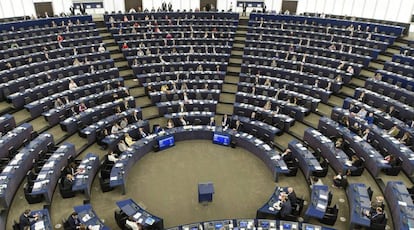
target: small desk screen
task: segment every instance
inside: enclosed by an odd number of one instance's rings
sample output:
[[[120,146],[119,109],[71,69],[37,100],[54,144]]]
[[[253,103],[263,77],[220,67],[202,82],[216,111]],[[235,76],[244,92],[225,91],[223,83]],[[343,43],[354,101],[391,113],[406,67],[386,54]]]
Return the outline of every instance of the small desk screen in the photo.
[[[213,138],[213,143],[216,144],[227,146],[231,145],[230,144],[230,136],[225,134],[214,133]]]
[[[174,136],[168,136],[158,139],[158,141],[159,149],[161,150],[171,147],[175,145],[175,141]]]

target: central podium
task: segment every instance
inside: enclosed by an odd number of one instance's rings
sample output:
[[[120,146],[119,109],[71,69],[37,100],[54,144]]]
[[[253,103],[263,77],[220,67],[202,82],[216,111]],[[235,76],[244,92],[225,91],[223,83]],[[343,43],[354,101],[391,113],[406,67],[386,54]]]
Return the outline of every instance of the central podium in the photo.
[[[212,182],[207,182],[203,183],[199,183],[198,186],[198,199],[199,203],[212,202],[213,198],[214,191],[214,187]]]

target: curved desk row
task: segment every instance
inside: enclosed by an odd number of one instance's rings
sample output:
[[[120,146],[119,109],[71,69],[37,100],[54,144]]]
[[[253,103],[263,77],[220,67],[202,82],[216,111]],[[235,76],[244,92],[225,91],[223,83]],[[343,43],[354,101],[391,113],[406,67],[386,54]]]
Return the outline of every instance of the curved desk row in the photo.
[[[12,103],[14,108],[21,108],[25,105],[35,100],[43,98],[45,94],[46,95],[52,94],[60,87],[64,89],[67,89],[70,79],[72,79],[76,82],[85,81],[89,78],[91,78],[95,81],[99,81],[101,76],[100,75],[106,74],[109,72],[107,70],[103,70],[96,74],[89,74],[89,70],[90,66],[97,65],[107,65],[101,68],[114,68],[114,63],[112,59],[107,59],[103,61],[94,62],[89,65],[84,65],[78,68],[66,67],[52,70],[52,72],[61,73],[65,73],[69,76],[55,81],[45,83],[41,85],[35,86],[34,88],[30,88],[26,89],[22,92],[17,92],[7,96],[7,102]],[[75,71],[76,68],[79,72],[81,69],[88,74],[74,75],[71,71]],[[119,73],[111,73],[115,75]]]
[[[274,126],[281,130],[285,131],[289,131],[290,127],[294,125],[295,121],[295,119],[289,116],[284,114],[276,113],[274,111],[270,110],[266,110],[262,107],[251,105],[252,104],[240,103],[236,102],[235,104],[234,102],[234,110],[233,114],[241,116],[250,117],[253,111],[254,112],[255,112],[258,120],[261,120],[266,123]]]
[[[210,121],[210,118],[213,117],[214,119],[215,114],[214,112],[198,111],[192,111],[188,112],[180,112],[168,114],[163,115],[167,119],[172,119],[174,123],[175,126],[180,126],[180,120],[179,122],[180,117],[184,117],[187,122],[194,125],[208,125]]]
[[[169,18],[191,18],[191,20],[198,20],[202,19],[209,20],[213,17],[217,19],[234,20],[238,20],[240,14],[236,13],[228,12],[221,13],[223,12],[215,12],[209,11],[211,12],[142,12],[138,13],[118,14],[108,14],[104,15],[104,21],[108,21],[111,16],[115,21],[119,21],[123,20],[124,16],[133,16],[137,20],[144,20],[145,17],[151,16],[151,18],[159,20],[164,20],[166,15]]]
[[[303,140],[311,146],[315,151],[320,152],[322,156],[326,159],[336,172],[347,172],[347,170],[354,171],[358,169],[354,166],[353,166],[345,152],[339,149],[334,146],[334,142],[325,136],[320,132],[312,128],[305,129]]]
[[[14,117],[12,115],[8,114],[4,114],[3,116],[0,116],[0,132],[2,133],[6,133],[11,130],[15,128],[16,127],[16,123]]]
[[[396,73],[391,72],[384,70],[379,70],[375,71],[376,75],[377,73],[381,74],[382,80],[394,85],[404,88],[410,91],[414,91],[414,78],[403,75]]]
[[[322,174],[325,169],[323,168],[318,160],[306,147],[296,140],[293,140],[288,143],[288,147],[291,151],[293,156],[299,161],[299,166],[301,169],[306,179],[309,180],[311,179],[311,176],[317,176],[313,174]]]
[[[149,95],[153,104],[160,102],[170,101],[175,100],[183,100],[184,98],[184,93],[187,93],[186,94],[189,99],[206,100],[213,100],[218,101],[220,96],[220,90],[216,89],[197,89],[177,90],[173,90],[173,89],[166,92],[160,91],[150,92]]]
[[[224,56],[228,56],[231,52],[231,46],[213,46],[211,45],[207,47],[194,47],[191,45],[183,44],[185,45],[165,46],[152,46],[138,47],[123,49],[122,52],[128,61],[130,59],[127,57],[133,57],[137,55],[137,51],[140,50],[144,52],[148,50],[153,54],[158,54],[156,53],[171,55],[177,55],[182,57],[182,54],[194,55],[197,58],[202,58],[205,54],[210,52],[217,55]],[[193,48],[193,53],[191,53],[191,48]],[[179,54],[174,54],[174,50]],[[213,52],[214,49],[216,53]],[[215,58],[213,54],[213,59]]]
[[[128,90],[126,87],[122,87],[123,83],[123,78],[116,78],[118,79],[109,80],[97,83],[95,84],[103,84],[93,88],[88,88],[89,84],[82,87],[81,91],[68,91],[73,93],[70,98],[68,95],[69,102],[61,106],[56,108],[52,108],[47,111],[43,112],[42,114],[46,121],[52,126],[57,124],[61,121],[73,115],[73,113],[77,112],[76,108],[80,103],[84,103],[88,107],[92,107],[95,105],[105,103],[113,100],[114,93],[120,98],[128,97]],[[112,86],[117,87],[118,82],[121,87],[108,90],[107,89],[108,84]],[[58,98],[59,94],[57,95],[52,96]]]
[[[305,44],[300,45],[296,44],[298,45],[293,46],[293,51],[304,53],[312,53],[319,56],[330,57],[340,60],[345,60],[349,62],[355,62],[363,65],[366,67],[373,58],[370,56],[364,55],[337,50],[331,50],[324,47],[308,46]],[[264,48],[276,50],[292,50],[292,45],[289,41],[283,42],[275,43],[271,41],[253,40],[246,40],[246,46],[254,47],[259,48]],[[297,39],[297,43],[301,40]]]
[[[107,85],[102,85],[102,81],[99,81],[105,76],[109,73],[106,71],[96,75],[92,75],[86,74],[85,76],[88,82],[72,90],[68,89],[69,81],[61,82],[64,84],[59,84],[56,88],[56,85],[51,85],[51,88],[40,93],[46,97],[44,97],[25,105],[26,110],[30,112],[32,118],[35,118],[39,116],[44,112],[50,110],[54,107],[54,103],[57,98],[63,99],[66,95],[69,100],[75,100],[81,97],[91,96],[91,94],[100,93],[101,95],[105,93],[96,92],[96,89],[102,90]],[[118,81],[112,81],[113,85],[117,87]],[[103,81],[108,84],[111,81]],[[121,77],[117,79],[120,80],[124,81]],[[115,73],[115,69],[114,71],[109,71],[109,72]],[[91,87],[91,85],[96,87],[97,88]],[[125,87],[124,90],[128,90]],[[58,90],[62,88],[62,91]],[[120,93],[118,92],[112,92],[115,93]],[[121,90],[118,88],[119,92]],[[108,91],[104,91],[108,93]]]
[[[115,134],[111,134],[106,136],[100,141],[104,148],[110,150],[114,150],[117,145],[121,139],[123,139],[125,134],[128,133],[133,139],[137,140],[141,138],[140,134],[139,133],[139,128],[142,127],[145,132],[149,133],[150,129],[149,128],[149,124],[147,120],[143,120],[145,121],[138,121],[135,123],[129,125]]]
[[[26,89],[31,87],[30,82],[32,82],[43,77],[43,82],[47,82],[46,74],[50,75],[52,79],[62,79],[66,74],[66,77],[73,77],[74,73],[81,74],[89,72],[90,65],[73,65],[74,57],[60,57],[58,58],[37,62],[27,65],[21,65],[14,68],[1,71],[0,76],[1,83],[0,87],[2,92],[1,99],[3,99],[10,95],[19,91],[20,86],[22,86]],[[108,57],[108,53],[99,53],[85,56],[92,56],[92,59],[88,59],[91,64],[111,64],[111,59],[105,57]],[[9,80],[12,76],[15,80]],[[105,58],[104,60],[100,60],[101,58]]]
[[[23,124],[19,126],[8,132],[4,136],[0,137],[0,158],[7,157],[11,149],[17,150],[18,148],[31,139],[31,133],[33,132],[33,128],[31,124],[29,123],[23,123]]]
[[[109,226],[105,226],[103,221],[98,217],[90,204],[84,204],[86,205],[82,205],[73,207],[74,211],[78,213],[79,221],[87,227],[87,229],[96,230],[110,230]]]
[[[383,149],[386,153],[394,155],[403,158],[402,166],[403,170],[407,173],[408,176],[412,176],[414,173],[414,155],[413,151],[403,144],[402,144],[395,138],[387,134],[384,130],[380,128],[375,125],[367,125],[365,121],[361,118],[354,116],[350,116],[349,112],[343,109],[337,107],[332,110],[332,114],[338,114],[334,117],[336,118],[332,117],[332,119],[340,119],[344,116],[348,116],[350,124],[358,123],[360,127],[364,130],[369,127],[370,131],[370,135],[367,138],[377,145],[377,149]]]
[[[318,87],[314,86],[316,79],[312,83],[307,81],[307,80],[302,82],[298,81],[296,82],[292,80],[287,80],[282,78],[276,77],[267,76],[259,75],[256,79],[256,76],[240,73],[240,83],[255,83],[257,79],[257,84],[260,86],[255,86],[258,88],[264,88],[260,85],[263,85],[267,79],[269,79],[273,88],[277,89],[284,88],[289,91],[300,92],[303,94],[308,95],[316,99],[318,99],[325,103],[328,101],[332,91],[326,90],[328,83],[324,84],[326,82],[319,82]]]
[[[10,31],[13,26],[15,29],[36,27],[49,26],[54,22],[58,25],[69,20],[73,21],[71,22],[76,22],[78,19],[81,23],[90,22],[92,21],[92,16],[89,15],[85,16],[81,16],[59,17],[54,18],[56,17],[43,18],[31,20],[22,21],[10,22],[0,23],[0,30]]]
[[[200,71],[196,69],[201,65],[203,69],[201,71],[205,70],[206,71],[212,71],[216,70],[218,65],[220,70],[226,70],[227,68],[227,63],[219,62],[208,61],[206,62],[202,61],[194,62],[180,61],[182,62],[173,62],[155,63],[143,64],[139,66],[133,66],[132,68],[134,72],[135,75],[147,73],[160,72],[186,71]],[[217,71],[215,72],[219,72],[221,71]]]
[[[400,181],[389,181],[386,186],[384,194],[387,202],[390,207],[392,218],[393,216],[394,229],[407,230],[411,229],[414,224],[414,206],[413,201],[410,194],[407,189],[404,183]]]
[[[361,183],[354,183],[348,185],[346,193],[348,200],[350,217],[350,221],[351,227],[355,226],[355,225],[359,226],[370,227],[371,222],[369,218],[364,214],[371,209],[371,202],[366,185]]]
[[[358,21],[358,22],[347,20],[331,18],[314,17],[308,16],[290,15],[276,14],[250,14],[250,20],[258,17],[262,17],[267,20],[280,21],[293,21],[303,23],[307,22],[309,24],[314,24],[327,26],[329,25],[337,27],[346,27],[352,24],[356,27],[359,26],[364,27],[372,27],[370,28],[377,27],[377,32],[382,32],[386,34],[392,34],[398,36],[402,35],[403,31],[404,31],[404,27],[398,26],[387,25],[375,23]]]
[[[347,128],[340,125],[336,122],[326,117],[320,117],[318,128],[321,132],[330,136],[341,136],[344,140],[349,146],[350,151],[354,153],[365,161],[364,165],[368,170],[374,177],[378,177],[380,170],[392,168],[389,164],[384,161],[384,157],[375,149],[368,143],[359,136],[357,134],[353,133]]]
[[[61,169],[68,164],[68,158],[76,156],[75,146],[70,143],[64,143],[64,144],[59,146],[59,147],[49,158],[43,166],[36,179],[34,183],[33,188],[30,195],[43,195],[47,203],[51,203],[54,191],[58,181],[60,174]]]
[[[86,110],[78,114],[68,118],[60,122],[60,125],[63,131],[65,131],[69,134],[75,133],[78,129],[84,125],[88,125],[93,122],[93,118],[95,115],[99,119],[116,113],[116,108],[124,106],[126,102],[129,108],[135,108],[135,99],[131,96],[128,97],[122,98],[117,100],[108,102]]]
[[[85,195],[88,200],[90,199],[91,191],[92,184],[95,176],[99,169],[100,165],[99,156],[95,155],[97,154],[88,153],[83,159],[77,168],[78,173],[76,174],[72,187],[72,191],[82,191]]]
[[[47,133],[43,133],[33,140],[25,147],[18,152],[3,170],[0,174],[0,209],[8,209],[14,196],[22,181],[26,176],[27,171],[31,169],[33,164],[33,161],[38,158],[42,154],[47,152],[50,145],[54,145],[53,135]]]
[[[163,219],[152,214],[147,211],[137,204],[134,200],[130,199],[126,199],[126,200],[117,201],[116,203],[122,212],[124,214],[129,217],[130,217],[139,223],[143,225],[144,229],[153,230],[163,230],[164,228]]]
[[[392,61],[411,66],[414,66],[414,57],[410,56],[406,56],[399,54],[394,54],[392,58]],[[402,47],[401,49],[403,49]]]
[[[98,121],[95,121],[95,123],[88,126],[82,129],[79,134],[80,136],[85,138],[88,140],[88,144],[90,144],[94,143],[97,139],[98,133],[105,129],[111,129],[114,124],[119,123],[122,119],[127,118],[128,121],[132,121],[134,118],[135,120],[134,115],[135,113],[137,119],[142,119],[142,110],[139,108],[132,108],[125,111],[108,116]]]
[[[308,73],[304,73],[299,71],[294,70],[268,66],[258,65],[250,65],[242,64],[242,72],[247,73],[251,72],[251,69],[255,70],[255,72],[259,72],[264,75],[269,76],[274,76],[281,79],[293,80],[296,82],[304,82],[305,80],[308,82],[315,82],[317,79],[322,85],[324,81],[327,86],[331,82],[331,91],[335,92],[339,92],[343,82],[338,82],[333,79],[318,76],[318,75]]]
[[[387,106],[387,108],[391,106],[395,106],[395,109],[398,113],[396,117],[401,119],[402,120],[413,120],[414,118],[414,108],[408,105],[394,99],[385,96],[373,91],[368,90],[364,88],[355,88],[354,98],[359,98],[359,96],[363,93],[365,94],[364,99],[364,101],[367,101],[374,106],[378,108],[383,108],[381,107]]]
[[[414,92],[400,87],[396,85],[393,85],[384,81],[380,81],[370,78],[372,79],[368,79],[365,81],[365,85],[364,87],[369,90],[379,92],[384,92],[380,94],[382,94],[389,97],[399,101],[404,104],[411,105],[409,106],[414,106]]]
[[[159,115],[162,116],[168,113],[172,113],[176,111],[178,112],[180,107],[180,104],[184,104],[184,107],[186,111],[201,111],[212,112],[216,112],[216,107],[218,103],[218,101],[214,100],[190,100],[188,101],[178,100],[176,101],[169,101],[156,103],[157,106],[159,111]]]
[[[140,85],[149,84],[153,84],[156,82],[167,81],[179,79],[186,80],[199,80],[197,79],[211,80],[224,81],[224,78],[227,72],[223,71],[218,72],[216,71],[185,71],[179,70],[181,71],[159,72],[157,72],[141,74],[137,74],[136,77],[137,77],[140,84]]]
[[[157,144],[157,139],[170,135],[174,136],[175,141],[180,141],[197,139],[212,140],[214,132],[221,132],[231,136],[231,140],[236,143],[237,146],[244,148],[254,154],[262,160],[273,174],[274,176],[274,180],[277,181],[279,174],[288,173],[289,171],[284,161],[279,156],[279,152],[276,151],[259,139],[247,134],[234,131],[229,129],[223,131],[220,127],[200,126],[185,126],[166,130],[164,134],[160,133],[151,135],[141,139],[120,155],[119,159],[112,169],[110,177],[110,186],[113,187],[122,186],[125,194],[126,180],[129,169],[142,157],[153,150],[153,146]]]
[[[346,98],[343,103],[343,109],[345,109],[349,110],[351,104],[358,108],[364,108],[368,113],[371,112],[374,114],[374,124],[378,125],[380,127],[387,130],[389,129],[395,125],[397,125],[399,129],[403,130],[405,132],[409,132],[413,137],[414,133],[414,128],[410,127],[405,123],[397,118],[391,116],[384,111],[382,111],[379,109],[372,107],[369,105],[363,103],[363,102],[350,98]],[[338,113],[337,115],[335,108],[331,114],[332,119],[335,120],[339,120],[337,119]]]
[[[264,49],[250,49],[251,54],[247,54],[243,55],[243,62],[247,64],[272,65],[278,66],[289,69],[298,70],[311,73],[316,74],[321,77],[332,78],[338,76],[338,75],[342,77],[342,81],[347,84],[352,78],[352,74],[343,70],[337,69],[335,65],[335,67],[325,65],[321,65],[312,63],[313,60],[318,60],[313,57],[309,57],[303,63],[301,58],[302,54],[297,56],[295,53],[291,55],[283,57],[283,55],[279,54],[279,57],[273,57],[259,56],[254,54],[258,51],[259,52],[269,53],[273,54],[275,52],[280,53],[276,51]],[[291,60],[289,59],[295,56],[297,60]]]
[[[384,65],[384,69],[388,71],[393,72],[410,77],[414,77],[414,74],[412,70],[412,66],[406,65],[396,62],[394,62],[386,61]]]
[[[3,76],[2,78],[6,77],[9,80],[0,84],[1,99],[5,98],[9,95],[18,92],[22,89],[32,88],[33,87],[44,82],[47,82],[51,80],[56,80],[63,77],[55,75],[50,75],[50,80],[44,72],[46,72],[50,69],[57,69],[63,66],[67,67],[73,64],[75,58],[82,61],[86,58],[91,62],[95,63],[100,60],[110,59],[109,52],[101,53],[89,53],[83,54],[73,55],[73,50],[69,50],[66,57],[65,55],[58,57],[55,59],[49,55],[50,60],[44,63],[41,59],[37,60],[32,56],[27,57],[37,61],[37,62],[25,65],[18,62],[16,69],[21,68],[19,72],[23,71],[25,73],[21,75],[14,73],[10,75]],[[40,54],[43,56],[45,54]]]

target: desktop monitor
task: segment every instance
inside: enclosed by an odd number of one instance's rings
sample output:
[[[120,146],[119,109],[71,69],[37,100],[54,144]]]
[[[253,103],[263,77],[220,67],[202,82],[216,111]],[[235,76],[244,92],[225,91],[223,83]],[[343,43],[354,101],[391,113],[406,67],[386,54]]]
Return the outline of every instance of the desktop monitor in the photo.
[[[280,229],[283,230],[295,230],[299,229],[297,227],[297,223],[293,222],[284,221],[280,221]]]
[[[215,225],[215,229],[218,230],[222,228],[223,226],[223,224],[221,223],[216,223]]]
[[[238,227],[243,228],[247,228],[248,226],[248,222],[246,221],[241,221],[240,220],[239,225]]]
[[[227,134],[215,133],[213,135],[213,143],[216,144],[227,146],[229,146],[231,141],[230,138],[231,137]]]
[[[319,230],[322,229],[318,226],[313,225],[304,223],[302,226],[302,230]]]
[[[270,225],[269,221],[260,221],[260,223],[259,227],[261,227],[267,229],[271,226]]]
[[[170,135],[167,136],[163,137],[162,137],[158,139],[158,142],[159,150],[161,150],[171,147],[175,145],[175,141],[174,136]]]

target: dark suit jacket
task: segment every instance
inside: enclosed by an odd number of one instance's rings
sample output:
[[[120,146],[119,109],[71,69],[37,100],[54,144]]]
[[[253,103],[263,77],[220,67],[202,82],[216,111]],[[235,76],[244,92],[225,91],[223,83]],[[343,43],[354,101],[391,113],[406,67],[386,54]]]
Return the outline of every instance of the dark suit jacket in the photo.
[[[79,219],[79,218],[74,219],[71,215],[68,219],[68,223],[70,227],[72,230],[76,230],[76,228],[78,225],[79,227],[81,223]]]
[[[23,213],[19,218],[19,224],[20,230],[24,230],[25,227],[30,226],[31,226],[32,223],[29,218],[33,216],[30,216],[26,217]]]
[[[385,216],[382,212],[381,214],[373,214],[371,217],[371,223],[376,223],[380,224],[384,222],[385,218]]]
[[[226,122],[225,121],[226,125],[227,126],[229,127],[230,125],[230,118],[227,117],[227,119],[224,119],[224,116],[221,121],[222,121],[222,125],[223,124],[225,120]]]
[[[281,204],[280,215],[281,217],[285,217],[290,214],[291,214],[292,210],[292,206],[290,201],[288,198],[286,201]]]
[[[295,191],[292,191],[294,192],[288,194],[288,197],[291,203],[291,205],[293,205],[297,204],[297,197]]]

